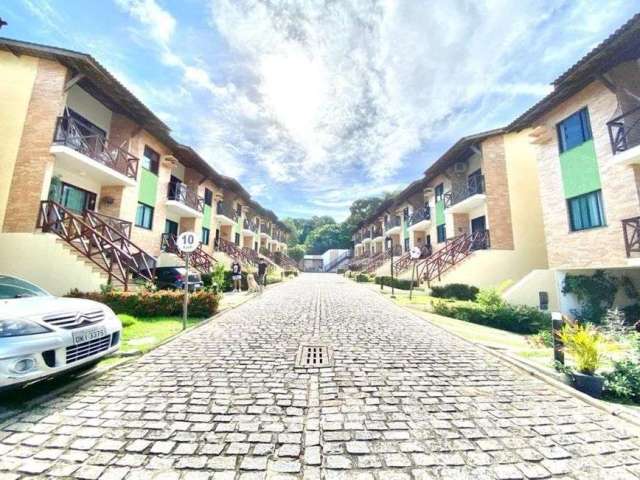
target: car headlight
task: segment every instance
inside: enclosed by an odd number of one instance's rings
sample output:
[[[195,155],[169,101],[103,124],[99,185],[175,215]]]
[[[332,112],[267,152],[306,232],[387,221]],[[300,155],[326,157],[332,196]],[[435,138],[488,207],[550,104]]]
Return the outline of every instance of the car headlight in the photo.
[[[25,319],[0,319],[0,338],[31,335],[39,334],[51,332],[52,330],[33,321]]]

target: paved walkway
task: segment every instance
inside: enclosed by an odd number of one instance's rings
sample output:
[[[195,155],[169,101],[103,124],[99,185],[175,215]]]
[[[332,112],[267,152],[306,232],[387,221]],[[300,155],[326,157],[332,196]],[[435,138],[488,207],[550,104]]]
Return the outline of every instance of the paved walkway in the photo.
[[[95,479],[260,479],[264,478],[351,479],[507,479],[530,478],[615,479],[640,478],[640,440],[605,414],[510,367],[386,301],[375,293],[332,274],[310,274],[272,289],[212,322],[89,384],[0,425],[0,480],[25,475]],[[334,355],[334,367],[311,370],[295,368],[294,361],[300,343],[330,344]]]

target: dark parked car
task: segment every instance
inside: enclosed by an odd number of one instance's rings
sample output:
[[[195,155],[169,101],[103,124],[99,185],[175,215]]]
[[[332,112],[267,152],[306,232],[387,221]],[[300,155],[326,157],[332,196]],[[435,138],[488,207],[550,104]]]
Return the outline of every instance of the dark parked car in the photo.
[[[156,267],[156,284],[159,289],[184,289],[186,270],[184,267]],[[199,273],[190,270],[188,279],[189,283],[189,290],[192,291],[200,289],[203,287],[203,282]]]

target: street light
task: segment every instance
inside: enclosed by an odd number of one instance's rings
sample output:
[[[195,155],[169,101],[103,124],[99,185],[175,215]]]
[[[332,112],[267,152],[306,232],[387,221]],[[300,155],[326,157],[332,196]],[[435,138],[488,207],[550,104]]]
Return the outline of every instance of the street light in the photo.
[[[394,251],[393,238],[389,235],[385,240],[388,248],[390,249],[390,267],[391,287],[392,289],[391,298],[395,298],[394,285]]]

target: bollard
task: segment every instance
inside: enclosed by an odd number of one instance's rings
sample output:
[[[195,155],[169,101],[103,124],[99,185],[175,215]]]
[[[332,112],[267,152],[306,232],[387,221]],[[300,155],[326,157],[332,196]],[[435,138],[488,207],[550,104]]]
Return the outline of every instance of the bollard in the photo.
[[[563,344],[559,336],[561,330],[564,324],[564,319],[563,315],[559,312],[552,312],[552,330],[554,361],[562,364],[563,365],[565,364]]]

